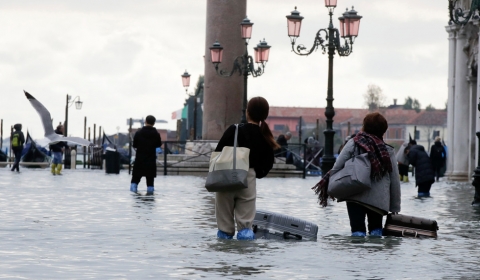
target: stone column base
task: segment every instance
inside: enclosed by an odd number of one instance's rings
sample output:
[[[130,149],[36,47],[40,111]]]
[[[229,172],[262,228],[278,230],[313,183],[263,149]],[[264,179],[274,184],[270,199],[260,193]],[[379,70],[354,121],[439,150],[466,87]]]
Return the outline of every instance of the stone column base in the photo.
[[[446,174],[447,179],[450,181],[466,182],[469,181],[469,177],[467,172],[454,171],[448,174],[448,175]]]

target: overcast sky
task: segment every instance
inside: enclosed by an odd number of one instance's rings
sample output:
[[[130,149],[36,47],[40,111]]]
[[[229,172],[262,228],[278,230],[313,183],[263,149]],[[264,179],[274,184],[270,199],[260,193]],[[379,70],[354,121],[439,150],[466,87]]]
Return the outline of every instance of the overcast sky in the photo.
[[[204,70],[204,60],[206,0],[81,0],[18,0],[14,1],[0,0],[0,117],[4,122],[4,135],[8,134],[10,125],[20,123],[36,138],[44,137],[40,119],[23,94],[24,88],[48,108],[56,124],[65,119],[65,95],[80,96],[84,108],[76,110],[74,105],[69,108],[69,134],[83,137],[83,120],[86,115],[88,126],[102,126],[108,134],[127,131],[126,118],[142,118],[150,114],[170,122],[156,127],[175,129],[175,121],[171,120],[171,113],[182,107],[186,97],[180,75],[187,69],[192,76],[192,86]],[[390,104],[395,97],[401,104],[407,96],[419,99],[423,109],[430,104],[443,110],[447,99],[448,41],[445,29],[448,19],[447,0],[339,0],[334,16],[334,26],[338,27],[338,16],[353,5],[362,18],[359,35],[353,47],[353,53],[347,57],[334,56],[334,108],[364,108],[363,96],[369,84],[379,85]],[[328,57],[320,51],[304,58],[292,53],[285,18],[296,6],[304,18],[301,35],[297,42],[310,47],[317,30],[328,27],[328,12],[322,0],[249,0],[247,9],[249,18],[254,24],[250,48],[264,38],[272,46],[269,60],[263,76],[249,79],[249,96],[264,96],[272,106],[293,106],[326,107]]]

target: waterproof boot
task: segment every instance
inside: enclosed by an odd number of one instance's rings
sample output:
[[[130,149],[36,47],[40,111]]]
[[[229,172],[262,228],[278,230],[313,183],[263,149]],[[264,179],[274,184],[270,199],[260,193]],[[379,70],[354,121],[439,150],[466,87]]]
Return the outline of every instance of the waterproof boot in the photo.
[[[253,240],[255,239],[255,235],[252,230],[248,228],[245,228],[241,230],[237,233],[237,240]]]
[[[56,171],[54,170],[56,170],[56,166],[58,165],[54,164],[51,164],[51,173],[54,175],[56,175]]]
[[[375,229],[371,231],[370,232],[370,236],[381,236],[383,235],[383,231],[382,228],[378,228],[376,229]]]
[[[56,169],[56,173],[55,171],[56,175],[62,175],[61,172],[62,168],[62,164],[57,164]]]
[[[403,175],[399,175],[400,181],[401,183],[403,180]]]
[[[356,231],[357,232],[353,232],[351,236],[354,237],[364,237],[366,236],[366,232]]]
[[[408,175],[404,176],[403,177],[403,182],[404,182],[408,183],[409,181]]]
[[[134,183],[131,183],[130,190],[132,192],[137,193],[137,190],[138,184]]]
[[[218,230],[217,234],[217,238],[224,239],[232,239],[233,237],[233,235],[230,235],[220,230]]]
[[[430,193],[428,192],[418,192],[418,197],[430,197]]]
[[[154,194],[154,187],[153,186],[149,187],[147,185],[147,193],[145,194],[152,195]]]

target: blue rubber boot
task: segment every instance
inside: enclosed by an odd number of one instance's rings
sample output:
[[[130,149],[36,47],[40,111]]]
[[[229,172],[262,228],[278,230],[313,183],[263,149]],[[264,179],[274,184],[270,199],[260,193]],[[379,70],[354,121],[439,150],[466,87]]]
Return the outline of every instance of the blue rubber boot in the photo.
[[[218,238],[223,239],[231,239],[234,237],[230,235],[229,235],[226,233],[220,230],[218,230],[217,235]]]
[[[152,185],[151,187],[147,187],[147,193],[145,194],[149,195],[153,195],[154,193],[154,188]]]
[[[241,230],[237,233],[237,239],[240,240],[253,240],[255,239],[255,235],[253,231],[252,230],[248,228],[245,228]]]
[[[428,192],[418,192],[418,197],[430,197],[430,193]]]
[[[366,232],[356,231],[357,232],[353,232],[351,236],[354,237],[364,237],[366,236]]]
[[[131,183],[130,190],[131,192],[135,192],[136,193],[137,192],[137,188],[138,184],[134,183]]]
[[[376,229],[375,229],[370,232],[370,236],[377,236],[381,237],[383,235],[383,231],[382,228],[378,228]]]

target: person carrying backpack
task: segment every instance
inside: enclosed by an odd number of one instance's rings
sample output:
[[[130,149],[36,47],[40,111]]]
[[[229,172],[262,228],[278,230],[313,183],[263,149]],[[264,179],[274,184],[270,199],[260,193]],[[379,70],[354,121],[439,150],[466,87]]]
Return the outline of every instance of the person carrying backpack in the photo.
[[[444,147],[441,142],[441,138],[437,136],[434,141],[434,145],[431,146],[430,153],[430,159],[434,170],[436,181],[437,182],[439,182],[439,178],[441,174],[441,169],[444,167],[446,159],[446,152]]]
[[[21,156],[25,141],[25,138],[23,132],[21,131],[22,127],[22,124],[15,124],[14,127],[15,131],[12,133],[11,138],[10,137],[11,141],[12,150],[14,153],[15,159],[11,171],[15,171],[19,172],[19,164]]]

